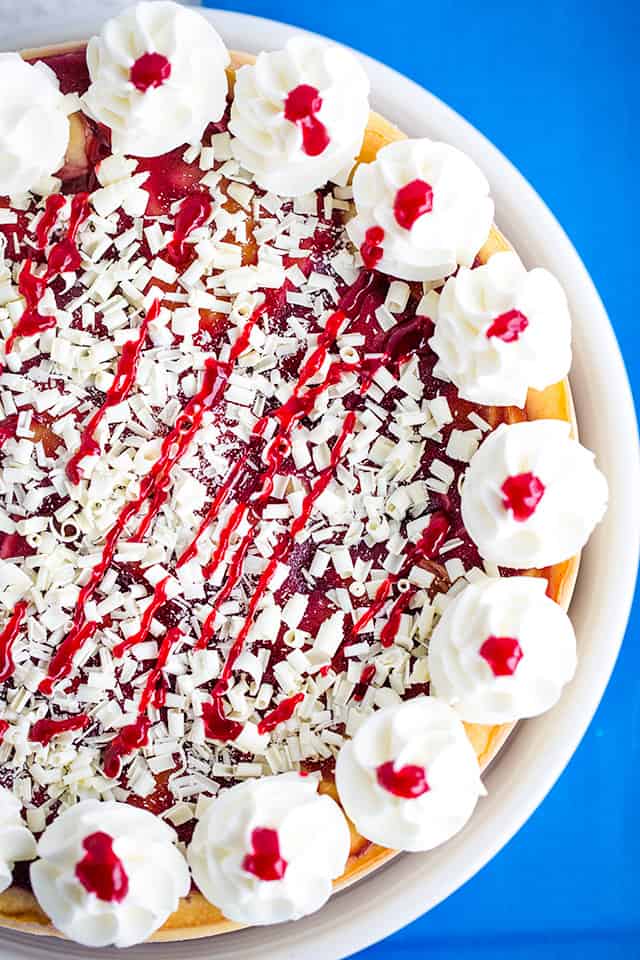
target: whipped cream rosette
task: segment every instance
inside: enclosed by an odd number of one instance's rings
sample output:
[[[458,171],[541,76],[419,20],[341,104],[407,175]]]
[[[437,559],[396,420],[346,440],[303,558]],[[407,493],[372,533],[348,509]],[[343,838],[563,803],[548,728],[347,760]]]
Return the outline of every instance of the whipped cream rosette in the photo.
[[[289,773],[241,783],[222,793],[212,801],[196,828],[187,855],[196,884],[207,899],[220,908],[226,917],[243,923],[266,924],[296,919],[319,909],[330,896],[333,881],[344,871],[349,853],[349,828],[340,808],[329,796],[317,794],[318,776]]]
[[[576,641],[572,625],[566,612],[546,595],[547,581],[537,577],[486,578],[467,586],[446,608],[429,641],[429,669],[432,693],[453,706],[463,721],[484,724],[502,724],[543,713],[557,702],[564,686],[572,679],[576,666]]]
[[[464,524],[483,557],[494,563],[517,568],[535,567],[540,568],[566,560],[578,553],[605,512],[608,496],[606,479],[596,466],[593,453],[570,437],[570,423],[558,420],[535,420],[500,426],[486,438],[471,460],[463,482],[461,507]]]
[[[175,845],[176,833],[158,817],[147,811],[124,803],[87,800],[72,806],[54,820],[40,838],[37,851],[39,858],[31,867],[31,882],[38,902],[60,931],[77,942],[90,947],[115,946],[126,947],[146,940],[177,909],[179,900],[189,892],[190,880],[186,861]]]
[[[437,304],[435,332],[429,343],[439,359],[434,373],[442,373],[455,384],[463,399],[484,404],[525,406],[528,388],[541,390],[567,376],[571,363],[571,323],[566,296],[554,276],[542,267],[528,272],[514,252],[501,252],[493,255],[486,265],[471,270],[462,266],[456,275],[447,280]]]
[[[16,862],[34,859],[36,853],[36,845],[34,837],[23,821],[21,813],[21,806],[17,798],[5,787],[0,787],[0,893],[7,889],[12,881],[13,868]]]
[[[368,99],[369,83],[365,72],[353,54],[339,46],[304,37],[291,38],[283,50],[259,54],[255,64],[244,66],[237,72],[229,128],[234,137],[232,148],[235,156],[263,189],[288,197],[306,194],[321,187],[328,181],[345,184],[361,147],[369,113]]]
[[[359,165],[353,179],[353,191],[356,213],[346,226],[349,236],[362,255],[365,265],[405,280],[432,281],[442,279],[455,271],[458,265],[470,266],[488,236],[493,218],[494,208],[486,178],[470,158],[454,147],[424,138],[401,140],[382,147],[373,162]]]
[[[77,98],[72,95],[66,96],[61,93],[58,79],[52,70],[42,62],[31,64],[24,61],[18,53],[0,53],[0,84],[6,93],[0,105],[0,196],[10,196],[37,188],[39,183],[57,172],[63,165],[70,135],[69,114],[78,108]]]
[[[225,109],[228,85],[225,69],[229,61],[228,52],[214,27],[198,13],[168,0],[140,3],[107,22],[99,35],[92,37],[86,50],[91,83],[82,101],[88,114],[109,128],[114,152],[146,157],[161,155],[183,144],[198,142],[208,123],[220,120]]]
[[[468,820],[484,790],[475,753],[460,719],[448,704],[431,696],[423,696],[375,712],[365,720],[353,738],[341,748],[336,765],[336,786],[346,813],[363,836],[383,846],[410,851],[428,850],[443,843],[460,830]]]

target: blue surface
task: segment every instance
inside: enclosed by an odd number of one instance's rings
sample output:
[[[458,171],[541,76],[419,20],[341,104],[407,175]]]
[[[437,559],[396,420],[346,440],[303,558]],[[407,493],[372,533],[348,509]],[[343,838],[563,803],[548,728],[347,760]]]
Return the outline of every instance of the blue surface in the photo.
[[[455,4],[405,0],[401,3],[328,0],[307,5],[289,0],[235,3],[214,5],[290,22],[334,37],[382,60],[433,91],[474,124],[508,156],[539,192],[567,231],[599,288],[625,355],[637,400],[640,394],[640,356],[638,334],[637,226],[632,237],[632,221],[640,215],[640,178],[638,174],[640,75],[637,41],[640,24],[640,5],[633,2],[539,0],[534,4],[460,0]],[[423,953],[432,960],[554,960],[558,958],[640,958],[640,772],[640,651],[636,642],[640,626],[640,601],[636,603],[618,665],[593,724],[562,778],[530,821],[492,863],[451,898],[411,926],[358,956],[364,960],[407,958]],[[629,438],[631,457],[635,439]]]

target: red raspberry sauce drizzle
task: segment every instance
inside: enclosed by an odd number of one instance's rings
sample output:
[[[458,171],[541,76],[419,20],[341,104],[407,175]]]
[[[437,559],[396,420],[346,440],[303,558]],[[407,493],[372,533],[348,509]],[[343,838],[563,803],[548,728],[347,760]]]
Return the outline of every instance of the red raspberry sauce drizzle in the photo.
[[[3,719],[0,722],[0,743],[2,743],[5,734],[9,728],[9,722]]]
[[[486,337],[490,338],[494,337],[498,338],[504,342],[509,343],[517,341],[522,333],[527,329],[529,322],[526,316],[519,311],[514,309],[499,315],[495,318],[486,332]]]
[[[11,352],[18,337],[35,336],[55,326],[56,320],[54,316],[43,316],[38,311],[38,306],[46,291],[48,285],[59,273],[78,269],[81,263],[80,255],[76,245],[77,232],[90,213],[88,194],[79,192],[72,198],[70,218],[66,237],[54,244],[49,254],[46,271],[41,277],[33,273],[33,264],[30,257],[26,260],[18,276],[18,289],[26,303],[26,307],[5,344],[6,355]],[[52,202],[50,197],[42,218],[52,222],[50,227],[46,226],[38,237],[38,245],[44,237],[45,245],[60,209],[59,201]]]
[[[289,92],[285,100],[284,115],[287,120],[297,125],[302,134],[304,152],[310,156],[318,156],[325,150],[330,141],[327,129],[321,121],[316,116],[322,106],[322,99],[317,89],[311,85],[301,84]]]
[[[86,457],[100,455],[100,446],[95,437],[96,430],[110,408],[122,402],[128,395],[135,382],[140,354],[147,336],[149,326],[158,316],[160,309],[160,302],[155,300],[143,319],[135,339],[125,342],[118,363],[113,383],[107,392],[105,400],[92,416],[82,432],[79,447],[67,463],[66,470],[67,476],[72,483],[79,484],[81,477],[80,462]]]
[[[420,217],[432,211],[433,203],[433,191],[431,185],[420,179],[415,179],[398,190],[394,202],[394,216],[400,227],[409,230]]]
[[[434,512],[431,516],[429,523],[414,546],[409,552],[401,568],[397,573],[388,575],[380,584],[376,591],[373,602],[361,617],[354,624],[351,631],[351,636],[356,636],[370,623],[383,607],[394,584],[400,579],[404,579],[413,565],[424,559],[429,559],[434,557],[450,531],[450,521],[443,512]]]
[[[28,605],[26,601],[22,600],[17,603],[11,616],[4,628],[0,634],[0,683],[6,680],[12,675],[14,668],[14,663],[12,653],[13,645],[17,637],[25,615]]]
[[[251,833],[252,852],[244,857],[242,864],[242,869],[264,881],[282,880],[285,875],[288,864],[280,855],[279,840],[277,831],[270,828],[255,828]]]
[[[46,745],[56,736],[68,732],[75,732],[85,730],[90,723],[90,717],[84,714],[81,714],[76,716],[64,719],[42,719],[35,722],[32,726],[29,733],[29,741],[36,742]]]
[[[50,662],[47,675],[41,682],[39,689],[45,695],[51,695],[54,684],[68,675],[72,669],[74,657],[86,640],[95,633],[99,623],[87,620],[85,610],[87,602],[92,599],[97,588],[111,564],[118,541],[130,520],[137,515],[149,499],[147,511],[133,539],[141,539],[168,495],[171,470],[184,454],[200,426],[205,411],[213,408],[221,399],[226,379],[220,372],[220,366],[217,361],[210,359],[206,363],[202,388],[189,401],[162,443],[160,455],[149,472],[142,479],[139,496],[125,505],[114,525],[107,535],[101,559],[92,569],[87,583],[81,589],[74,616],[73,626]]]
[[[104,753],[103,768],[106,776],[116,779],[120,772],[122,759],[147,744],[151,720],[145,715],[150,705],[160,707],[164,700],[164,691],[161,685],[162,672],[174,647],[183,635],[178,627],[173,627],[168,630],[163,639],[156,662],[146,681],[138,708],[138,717],[136,721],[123,727],[108,745]]]
[[[112,650],[114,658],[119,658],[129,649],[145,640],[150,630],[153,619],[159,608],[163,606],[167,599],[166,587],[168,578],[166,577],[159,581],[156,585],[150,601],[145,609],[141,619],[141,624],[139,629],[135,633],[116,644]]]
[[[495,676],[509,676],[514,674],[523,655],[522,650],[517,639],[510,637],[499,637],[491,634],[480,647],[479,654],[488,664]]]
[[[358,702],[363,700],[367,690],[376,673],[376,666],[373,664],[368,664],[363,667],[360,678],[354,689],[353,695],[353,699]]]
[[[130,80],[137,90],[143,93],[152,88],[157,88],[163,85],[169,78],[171,74],[171,62],[163,55],[156,52],[146,52],[135,61],[130,71]]]
[[[376,768],[376,777],[378,784],[393,795],[406,799],[415,799],[428,792],[430,788],[427,781],[425,768],[415,765],[406,765],[397,769],[392,760],[380,765]]]
[[[365,239],[360,248],[360,253],[365,267],[371,270],[375,269],[382,257],[384,252],[382,245],[384,238],[384,229],[379,226],[373,226],[368,229],[365,234]]]
[[[36,239],[38,248],[44,250],[49,241],[50,235],[56,224],[60,212],[65,205],[66,201],[65,197],[61,194],[53,194],[45,200],[45,208],[36,229]]]
[[[100,900],[108,902],[122,902],[127,895],[129,887],[129,880],[121,860],[117,856],[113,849],[113,838],[104,832],[98,831],[86,837],[83,842],[83,847],[86,852],[82,860],[77,863],[75,870],[75,875],[85,889],[96,896]]]
[[[239,736],[243,729],[243,724],[225,717],[222,702],[218,696],[209,702],[205,702],[202,707],[205,730],[205,736],[210,739],[216,740],[222,742],[234,741]]]
[[[511,511],[515,520],[519,522],[524,522],[532,516],[545,492],[545,486],[537,476],[531,472],[526,472],[521,474],[509,476],[502,485],[501,489],[503,506],[507,510]]]
[[[258,725],[258,733],[261,735],[272,731],[280,724],[287,721],[293,716],[296,706],[304,700],[304,693],[298,693],[284,700],[271,712],[264,717]]]
[[[212,203],[210,197],[199,191],[186,197],[182,202],[176,216],[173,237],[167,248],[169,259],[176,265],[184,263],[187,258],[187,252],[185,246],[186,240],[193,231],[207,223],[212,211]]]

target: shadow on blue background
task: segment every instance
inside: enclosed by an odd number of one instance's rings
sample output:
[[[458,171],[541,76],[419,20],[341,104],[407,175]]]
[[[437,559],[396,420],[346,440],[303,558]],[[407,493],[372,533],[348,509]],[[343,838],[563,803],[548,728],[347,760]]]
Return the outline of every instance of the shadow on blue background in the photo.
[[[208,4],[290,22],[350,44],[400,70],[442,98],[492,140],[532,183],[564,226],[595,280],[618,336],[638,401],[640,386],[638,338],[640,287],[637,270],[640,176],[638,172],[640,77],[638,50],[640,6],[637,2],[570,2],[542,0],[535,4],[461,0],[451,3],[325,0],[312,4],[283,0],[236,2]],[[640,625],[640,603],[636,602],[623,649],[610,685],[590,729],[562,778],[527,825],[479,875],[427,916],[358,957],[370,960],[424,956],[434,960],[554,960],[558,958],[640,958],[640,797],[639,752],[640,712],[638,629]],[[636,438],[620,438],[634,456]]]

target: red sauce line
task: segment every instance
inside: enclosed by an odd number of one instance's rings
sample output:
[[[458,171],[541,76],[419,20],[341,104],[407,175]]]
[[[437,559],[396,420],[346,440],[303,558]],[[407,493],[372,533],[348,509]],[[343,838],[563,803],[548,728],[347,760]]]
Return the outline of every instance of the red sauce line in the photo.
[[[21,600],[15,604],[14,610],[9,620],[0,634],[0,683],[6,680],[12,675],[14,668],[14,664],[12,652],[13,646],[21,627],[28,605],[27,601]]]
[[[272,731],[280,724],[287,721],[293,716],[296,706],[304,700],[305,695],[302,693],[298,693],[284,700],[272,711],[263,718],[258,725],[258,733],[261,735]]]
[[[28,739],[33,742],[38,742],[44,745],[49,744],[54,737],[60,734],[73,731],[74,732],[85,730],[90,723],[90,718],[85,714],[79,714],[79,715],[63,719],[42,719],[35,722],[30,729]]]
[[[149,632],[154,617],[160,607],[166,602],[167,598],[166,588],[168,576],[157,583],[151,598],[141,618],[141,623],[139,629],[132,635],[124,639],[119,643],[115,645],[112,652],[114,657],[118,659],[129,649],[145,640]]]
[[[28,258],[20,271],[18,278],[18,289],[26,304],[25,310],[13,329],[5,344],[5,351],[8,355],[12,350],[18,337],[37,335],[55,326],[56,320],[54,316],[45,316],[39,313],[38,307],[51,280],[64,271],[77,270],[82,262],[76,243],[78,230],[88,217],[90,212],[88,193],[78,193],[72,198],[70,218],[66,237],[54,244],[49,254],[45,273],[41,276],[34,275],[32,260]],[[55,223],[60,209],[57,201],[46,208],[43,216],[44,224],[42,232],[37,235],[38,246],[44,241],[44,246]]]
[[[383,647],[389,647],[393,644],[399,628],[402,615],[407,608],[417,589],[413,588],[402,593],[398,596],[391,609],[388,620],[381,632],[381,643]]]
[[[162,677],[162,672],[174,647],[182,635],[179,627],[172,627],[165,633],[156,662],[148,677],[139,702],[137,719],[120,730],[106,748],[103,761],[103,768],[106,775],[111,778],[118,777],[121,769],[122,759],[147,744],[151,722],[145,713],[152,702],[158,708],[161,704],[161,700],[159,683]]]
[[[82,474],[79,464],[86,457],[99,455],[100,447],[95,438],[96,430],[109,409],[121,402],[126,398],[135,382],[141,351],[147,336],[150,323],[157,319],[160,309],[160,303],[156,298],[143,319],[135,339],[125,342],[117,366],[114,380],[106,395],[105,401],[94,413],[82,432],[78,449],[68,461],[66,469],[67,477],[75,484],[79,484]]]
[[[374,618],[381,611],[394,584],[400,579],[404,578],[414,564],[418,563],[422,559],[429,559],[434,557],[450,531],[450,523],[446,515],[440,512],[434,512],[431,516],[430,521],[417,542],[407,555],[401,568],[397,573],[388,575],[378,587],[372,604],[354,624],[351,631],[351,636],[357,636]]]

